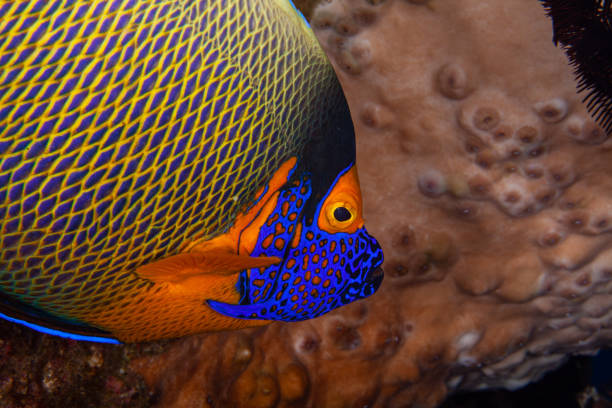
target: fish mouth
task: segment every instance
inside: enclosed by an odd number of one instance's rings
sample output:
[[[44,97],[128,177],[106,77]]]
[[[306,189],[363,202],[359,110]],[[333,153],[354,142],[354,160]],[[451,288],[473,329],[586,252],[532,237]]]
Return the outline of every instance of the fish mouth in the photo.
[[[365,278],[365,282],[369,284],[374,286],[376,288],[375,290],[379,288],[381,284],[384,277],[384,271],[381,266],[378,266],[369,271]]]

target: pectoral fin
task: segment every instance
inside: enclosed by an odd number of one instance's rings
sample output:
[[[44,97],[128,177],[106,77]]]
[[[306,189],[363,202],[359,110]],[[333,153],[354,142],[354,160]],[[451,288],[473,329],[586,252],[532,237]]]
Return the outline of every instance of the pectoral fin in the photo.
[[[253,257],[246,255],[241,255],[221,250],[212,250],[205,252],[192,252],[180,254],[147,264],[136,269],[136,273],[141,277],[157,283],[167,282],[176,284],[193,277],[204,274],[225,275],[230,275],[246,269],[262,267],[267,267],[275,263],[279,263],[282,259],[275,257]]]

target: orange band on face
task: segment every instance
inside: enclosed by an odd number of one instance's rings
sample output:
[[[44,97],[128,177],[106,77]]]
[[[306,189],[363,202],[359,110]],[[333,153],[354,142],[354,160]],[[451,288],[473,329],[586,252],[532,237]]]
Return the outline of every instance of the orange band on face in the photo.
[[[257,202],[245,212],[237,216],[233,226],[224,234],[205,242],[195,242],[191,243],[187,246],[187,250],[197,250],[201,251],[215,247],[221,248],[232,251],[238,251],[239,254],[250,254],[254,249],[261,226],[267,219],[269,215],[274,209],[279,196],[278,191],[288,180],[289,176],[297,161],[296,157],[291,157],[280,166],[271,179],[267,186],[267,191],[264,186],[255,195],[256,199],[261,196]],[[239,248],[237,243],[240,242]]]
[[[322,205],[318,218],[318,225],[320,229],[330,233],[340,232],[353,233],[363,226],[361,193],[359,183],[356,167],[353,165],[349,170],[338,179]],[[350,214],[350,218],[346,220],[338,219],[338,208],[347,210]]]

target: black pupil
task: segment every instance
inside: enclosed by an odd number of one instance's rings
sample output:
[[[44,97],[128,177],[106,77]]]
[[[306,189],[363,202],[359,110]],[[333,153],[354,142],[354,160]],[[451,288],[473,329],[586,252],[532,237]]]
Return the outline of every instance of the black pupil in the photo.
[[[351,214],[349,210],[347,208],[343,207],[337,207],[334,211],[334,216],[336,220],[341,222],[349,220],[351,218]]]

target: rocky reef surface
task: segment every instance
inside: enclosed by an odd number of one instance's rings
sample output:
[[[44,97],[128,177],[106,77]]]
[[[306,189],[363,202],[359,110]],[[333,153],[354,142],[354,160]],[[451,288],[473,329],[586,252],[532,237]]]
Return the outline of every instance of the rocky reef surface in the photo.
[[[334,0],[320,4],[312,14],[312,25],[337,70],[351,108],[358,136],[358,159],[368,230],[379,239],[385,251],[385,282],[373,297],[344,307],[318,319],[294,324],[276,323],[264,328],[197,336],[163,345],[101,346],[48,338],[2,322],[17,334],[0,343],[0,354],[9,355],[0,371],[0,397],[23,402],[28,392],[45,397],[45,368],[51,363],[52,404],[71,394],[85,396],[93,386],[103,392],[90,406],[229,407],[435,407],[450,393],[497,387],[517,389],[563,363],[570,354],[588,354],[612,342],[612,142],[586,113],[564,54],[552,44],[551,24],[537,0]],[[6,354],[6,346],[21,343],[26,351]],[[33,391],[20,391],[19,384],[34,383]],[[36,380],[18,380],[30,369]],[[104,363],[98,366],[96,350]]]
[[[80,407],[113,407],[142,408],[152,406],[155,396],[150,393],[142,378],[129,368],[129,363],[134,356],[146,356],[163,350],[164,342],[141,345],[109,345],[74,341],[39,333],[15,324],[0,320],[0,408],[57,408]]]

